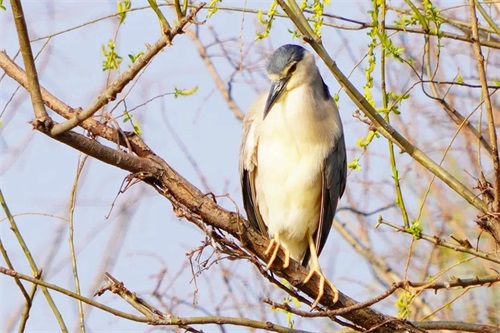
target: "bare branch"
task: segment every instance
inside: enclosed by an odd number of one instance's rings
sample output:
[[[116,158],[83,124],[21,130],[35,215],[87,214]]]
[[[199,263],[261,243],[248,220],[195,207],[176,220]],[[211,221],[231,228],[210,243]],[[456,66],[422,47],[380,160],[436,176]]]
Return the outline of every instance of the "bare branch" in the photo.
[[[20,0],[13,0],[10,1],[16,26],[21,52],[26,70],[27,73],[28,89],[27,89],[30,94],[34,112],[35,114],[35,120],[33,124],[35,128],[41,128],[45,130],[49,130],[51,126],[51,120],[45,109],[41,94],[36,67],[32,51],[27,27],[22,5]]]
[[[383,300],[394,293],[397,289],[409,289],[409,288],[437,290],[442,289],[448,289],[458,287],[463,288],[473,286],[480,286],[486,284],[490,285],[496,282],[500,282],[500,275],[481,278],[465,279],[455,278],[448,282],[436,282],[430,283],[420,282],[416,283],[408,281],[401,281],[393,283],[391,287],[379,295],[367,301],[358,303],[354,305],[334,310],[312,312],[299,310],[292,307],[288,304],[280,304],[273,302],[268,299],[262,300],[266,303],[274,307],[293,313],[302,317],[331,317],[344,314],[353,311],[368,307]]]
[[[194,17],[205,4],[206,3],[201,3],[186,16],[182,18],[172,30],[168,29],[169,33],[164,35],[155,43],[129,67],[129,69],[122,74],[104,91],[100,94],[96,101],[87,109],[81,112],[76,112],[67,122],[55,126],[51,131],[50,136],[56,136],[59,134],[72,129],[80,124],[85,120],[91,117],[105,105],[116,98],[117,94],[121,92],[126,85],[152,60],[154,56],[160,52],[165,46],[170,45],[175,36],[182,33],[186,25],[192,21]]]
[[[500,214],[500,162],[494,116],[489,91],[487,85],[487,79],[484,64],[484,57],[481,50],[481,46],[479,42],[478,27],[477,19],[475,9],[476,0],[469,0],[470,17],[472,24],[472,34],[475,41],[473,44],[477,63],[479,78],[482,88],[482,98],[485,105],[488,122],[488,130],[491,149],[492,147],[492,162],[494,170],[494,189],[495,193],[494,202],[490,209],[494,212]],[[491,231],[489,231],[495,238],[498,244],[500,244],[500,220],[489,219]]]
[[[470,254],[483,259],[500,264],[500,259],[496,256],[474,248],[469,245],[467,246],[463,244],[458,245],[448,242],[443,239],[436,236],[432,236],[422,233],[419,238],[435,244],[439,246]],[[411,232],[393,223],[386,221],[381,216],[378,220],[377,225],[380,224],[388,225],[398,231],[407,233],[411,235]]]
[[[107,147],[96,141],[74,132],[65,132],[53,138],[104,162],[132,172],[134,176],[153,186],[158,192],[170,200],[176,212],[195,224],[204,223],[225,231],[238,238],[243,245],[262,260],[266,259],[265,251],[268,245],[269,240],[253,229],[248,227],[247,222],[237,214],[229,212],[221,207],[178,174],[165,162],[154,154],[147,158],[138,157]],[[312,298],[317,297],[319,280],[315,277],[306,284],[302,283],[309,272],[297,262],[292,261],[287,269],[282,269],[283,256],[281,252],[276,260],[276,268],[273,272],[289,281]],[[407,328],[411,332],[419,332],[413,328],[396,319],[386,316],[371,309],[367,308],[344,314],[345,318],[363,327],[370,328],[376,325],[386,325],[396,332]],[[326,289],[325,294],[320,303],[329,308],[338,308],[358,304],[353,300],[341,292],[338,303],[332,304],[333,295],[331,289]]]
[[[238,120],[243,120],[244,114],[233,99],[228,89],[222,80],[220,76],[207,53],[205,46],[201,42],[196,32],[191,31],[187,31],[187,35],[191,38],[197,48],[198,52],[200,56],[204,62],[207,69],[215,82],[216,86],[225,100],[227,104]]]
[[[414,323],[417,327],[428,330],[447,330],[465,332],[493,333],[498,332],[499,326],[496,327],[488,325],[482,325],[478,324],[461,322],[445,321],[425,321]]]
[[[23,251],[26,258],[31,268],[33,276],[38,276],[41,274],[41,270],[39,270],[35,261],[28,247],[17,226],[17,224],[8,207],[1,190],[0,191],[0,203],[5,212],[10,223],[11,229],[15,235],[16,238]],[[60,327],[61,331],[68,332],[66,325],[58,308],[48,290],[48,289],[42,286],[42,291],[46,299],[48,304],[57,320]],[[31,302],[29,300],[28,304]]]
[[[147,156],[152,153],[149,147],[133,133],[124,133],[121,131],[103,124],[91,118],[81,121],[80,126],[89,131],[95,135],[116,143],[126,148],[130,146],[133,152],[139,156]],[[75,113],[80,112],[80,108],[76,109],[69,106],[57,98],[48,91],[42,87],[41,90],[43,100],[45,105],[63,117],[67,119],[74,117]],[[26,73],[16,64],[12,61],[4,51],[0,51],[0,66],[9,76],[26,89],[28,89],[28,82]]]
[[[146,323],[151,325],[164,326],[181,326],[196,324],[215,324],[219,325],[224,324],[263,329],[270,331],[284,333],[312,333],[305,331],[292,329],[274,324],[270,322],[264,322],[243,318],[214,316],[200,317],[170,317],[164,318],[163,314],[160,313],[155,316],[145,316],[145,317],[133,315],[120,311],[65,289],[53,284],[37,279],[28,276],[0,266],[0,273],[24,280],[64,294],[117,316],[128,319],[133,321]],[[138,297],[129,291],[124,292],[124,286],[121,284],[116,288],[123,289],[116,292],[120,294],[126,293],[129,300]]]

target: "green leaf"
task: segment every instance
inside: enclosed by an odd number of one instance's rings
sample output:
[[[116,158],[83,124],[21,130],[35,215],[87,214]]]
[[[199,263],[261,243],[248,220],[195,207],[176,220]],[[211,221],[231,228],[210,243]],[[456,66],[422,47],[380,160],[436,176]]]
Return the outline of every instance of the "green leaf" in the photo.
[[[140,56],[144,54],[144,52],[140,51],[139,52],[134,55],[135,54],[129,54],[128,56],[131,61],[131,63],[134,63]]]
[[[134,132],[138,135],[142,134],[142,130],[141,129],[138,121],[136,120],[134,120],[133,123]]]
[[[102,45],[101,50],[105,58],[103,62],[103,71],[112,70],[117,70],[122,61],[122,57],[121,57],[116,53],[115,48],[116,46],[114,41],[113,40],[109,40],[107,46]]]
[[[361,165],[359,163],[359,158],[357,157],[355,157],[352,162],[348,163],[347,165],[349,169],[357,171],[361,171],[362,169]]]
[[[398,309],[398,313],[395,317],[402,318],[406,318],[410,315],[410,311],[409,307],[415,295],[408,291],[403,291],[398,298],[395,304],[397,309]]]
[[[299,31],[297,30],[287,29],[287,30],[292,36],[292,38],[301,38],[301,35]]]
[[[277,1],[272,1],[272,2],[268,11],[267,15],[268,19],[265,19],[264,16],[263,12],[260,8],[257,13],[257,18],[258,20],[261,24],[266,26],[264,31],[260,33],[257,34],[255,40],[260,40],[266,38],[269,34],[271,30],[274,19],[277,12]]]
[[[420,220],[416,220],[411,222],[411,226],[405,230],[414,236],[414,237],[418,239],[421,238],[423,230],[423,229],[420,224]]]
[[[463,77],[461,75],[457,75],[456,77],[456,81],[461,84],[465,83],[464,82]]]
[[[209,10],[209,12],[207,16],[207,20],[209,18],[213,15],[218,11],[218,9],[216,5],[222,1],[223,0],[211,0],[208,6]]]
[[[139,135],[142,133],[139,122],[138,121],[133,119],[133,114],[129,112],[126,110],[124,110],[123,113],[124,116],[123,123],[130,122],[133,128],[134,132],[138,135]]]
[[[191,89],[182,89],[174,88],[174,98],[178,98],[180,96],[190,96],[196,93],[198,89],[198,86],[196,86]]]
[[[361,148],[366,149],[371,142],[376,137],[378,137],[378,135],[376,132],[372,131],[370,131],[367,136],[366,138],[361,138],[356,142],[357,146]]]
[[[117,12],[119,20],[119,22],[121,25],[124,21],[127,15],[127,13],[131,8],[131,0],[125,0],[121,1],[118,1],[117,4]]]

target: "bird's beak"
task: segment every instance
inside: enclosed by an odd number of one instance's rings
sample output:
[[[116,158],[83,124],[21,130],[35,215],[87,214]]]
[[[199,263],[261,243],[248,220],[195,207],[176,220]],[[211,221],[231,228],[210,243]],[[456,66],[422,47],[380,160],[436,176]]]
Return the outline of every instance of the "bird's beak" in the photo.
[[[264,111],[264,118],[266,117],[272,107],[284,90],[288,81],[288,78],[282,78],[284,79],[272,81],[272,83],[268,97],[266,103]]]

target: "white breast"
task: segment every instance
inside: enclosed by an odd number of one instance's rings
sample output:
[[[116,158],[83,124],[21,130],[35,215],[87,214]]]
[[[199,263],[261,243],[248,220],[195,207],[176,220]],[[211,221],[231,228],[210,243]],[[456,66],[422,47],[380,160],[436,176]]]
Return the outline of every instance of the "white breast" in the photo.
[[[270,236],[279,233],[283,244],[290,252],[292,258],[299,261],[307,247],[307,234],[313,234],[316,230],[318,225],[321,206],[321,190],[322,182],[321,177],[325,159],[334,143],[335,135],[340,129],[337,124],[340,124],[339,116],[333,101],[315,100],[307,85],[288,92],[285,105],[280,99],[272,108],[260,127],[258,137],[256,187],[256,193],[262,217],[268,227]]]

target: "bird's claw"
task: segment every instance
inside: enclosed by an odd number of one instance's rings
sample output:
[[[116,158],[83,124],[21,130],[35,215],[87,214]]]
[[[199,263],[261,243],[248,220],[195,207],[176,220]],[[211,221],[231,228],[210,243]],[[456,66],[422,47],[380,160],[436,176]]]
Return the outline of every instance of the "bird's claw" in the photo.
[[[327,279],[326,278],[320,269],[310,269],[309,273],[305,279],[304,278],[304,283],[307,283],[315,273],[319,276],[320,280],[318,290],[318,294],[316,298],[311,307],[314,309],[318,304],[322,297],[323,297],[324,293],[325,282],[329,285],[332,291],[333,297],[333,303],[336,303],[338,301],[339,293],[336,287]]]
[[[271,240],[265,252],[265,255],[269,255],[269,252],[270,254],[272,249],[272,254],[266,266],[266,270],[269,270],[275,260],[277,256],[278,251],[280,247],[280,243],[275,239],[271,239]],[[283,250],[285,254],[285,259],[282,267],[286,269],[289,265],[289,262],[290,256],[288,251],[284,249]]]

